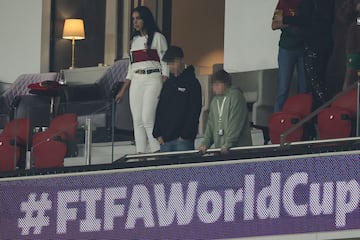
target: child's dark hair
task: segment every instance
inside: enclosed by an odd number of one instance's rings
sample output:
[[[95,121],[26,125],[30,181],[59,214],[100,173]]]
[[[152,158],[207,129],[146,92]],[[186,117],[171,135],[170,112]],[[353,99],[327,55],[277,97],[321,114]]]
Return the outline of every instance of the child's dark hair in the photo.
[[[180,59],[184,58],[184,54],[182,49],[180,47],[176,46],[170,46],[165,53],[162,60],[165,62],[174,62],[175,59]]]
[[[227,71],[223,70],[217,70],[211,77],[211,81],[212,83],[217,82],[222,82],[228,86],[231,86],[232,84],[232,80],[230,75]]]

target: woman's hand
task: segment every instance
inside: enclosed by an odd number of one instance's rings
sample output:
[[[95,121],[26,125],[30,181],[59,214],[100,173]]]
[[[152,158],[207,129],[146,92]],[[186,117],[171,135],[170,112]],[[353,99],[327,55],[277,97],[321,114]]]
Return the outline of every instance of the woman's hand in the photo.
[[[283,22],[283,16],[278,14],[275,14],[273,18],[272,25],[273,26],[271,26],[273,30],[281,29],[289,27],[287,26],[289,25],[284,25]]]
[[[115,98],[116,103],[118,103],[122,102],[124,94],[122,90],[120,90],[117,94]]]
[[[274,30],[275,30],[283,28],[283,24],[281,22],[273,21],[271,26],[273,31]]]
[[[167,76],[163,75],[160,77],[162,78],[162,82],[164,82],[169,78]]]
[[[163,145],[165,143],[162,137],[163,136],[159,136],[157,139],[160,145]]]
[[[281,23],[282,25],[283,21],[283,16],[278,14],[275,14],[273,18],[273,21],[276,22]]]
[[[122,102],[124,95],[127,90],[130,87],[131,81],[132,80],[126,79],[121,89],[120,89],[115,97],[115,102],[118,103]]]

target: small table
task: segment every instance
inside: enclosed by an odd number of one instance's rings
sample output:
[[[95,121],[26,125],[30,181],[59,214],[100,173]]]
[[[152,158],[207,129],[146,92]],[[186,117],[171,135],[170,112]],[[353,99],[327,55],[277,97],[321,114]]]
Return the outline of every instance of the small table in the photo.
[[[27,87],[31,89],[29,93],[41,96],[45,96],[50,97],[50,109],[49,109],[51,118],[52,117],[54,117],[55,111],[55,98],[60,96],[63,87],[67,86],[59,84],[57,81],[45,81],[37,83],[31,84]]]

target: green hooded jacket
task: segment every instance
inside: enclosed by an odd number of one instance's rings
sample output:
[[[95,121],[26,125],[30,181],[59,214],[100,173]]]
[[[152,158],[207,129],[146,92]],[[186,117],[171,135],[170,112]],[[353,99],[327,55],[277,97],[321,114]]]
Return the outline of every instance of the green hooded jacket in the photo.
[[[224,95],[215,96],[210,105],[210,112],[202,144],[209,148],[213,143],[216,149],[224,146],[228,148],[244,146],[251,146],[252,142],[250,126],[248,118],[248,111],[246,101],[241,91],[235,88],[228,88]],[[224,99],[225,98],[221,123],[219,120],[219,111]],[[218,133],[222,130],[222,135]]]

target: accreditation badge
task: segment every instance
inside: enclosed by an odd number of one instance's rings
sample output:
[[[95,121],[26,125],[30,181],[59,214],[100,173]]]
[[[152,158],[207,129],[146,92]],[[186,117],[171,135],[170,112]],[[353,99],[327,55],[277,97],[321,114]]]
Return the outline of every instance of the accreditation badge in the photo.
[[[219,129],[218,134],[219,136],[223,136],[224,134],[224,133],[223,129]]]

